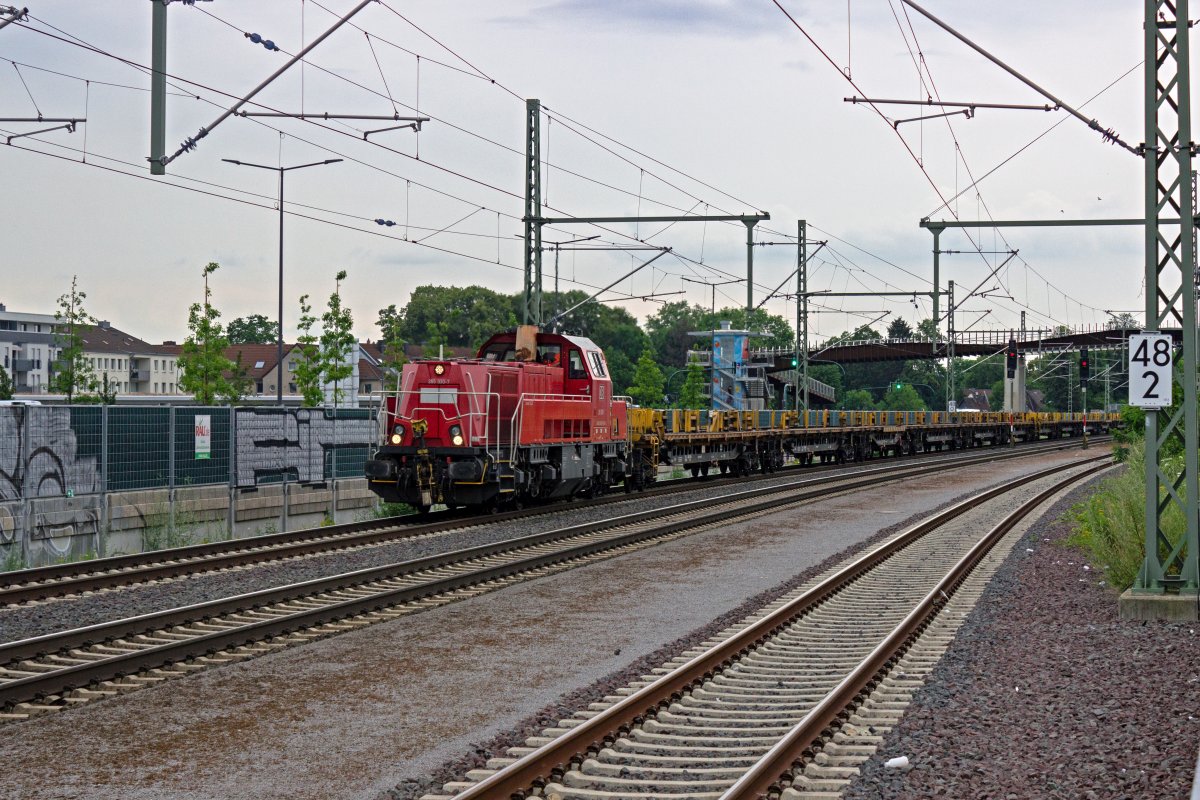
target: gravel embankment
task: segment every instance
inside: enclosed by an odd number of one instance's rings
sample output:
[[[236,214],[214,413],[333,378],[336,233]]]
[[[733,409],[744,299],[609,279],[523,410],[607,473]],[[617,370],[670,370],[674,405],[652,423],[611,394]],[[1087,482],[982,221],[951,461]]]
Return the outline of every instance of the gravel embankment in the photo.
[[[844,796],[849,800],[900,800],[932,798],[1183,798],[1190,792],[1200,733],[1200,641],[1195,623],[1124,622],[1118,619],[1117,593],[1104,583],[1100,570],[1065,542],[1071,525],[1061,517],[1086,488],[1072,494],[1034,525],[1004,565],[909,710]],[[907,773],[885,769],[882,762],[904,754],[913,766]]]
[[[631,495],[626,502],[594,506],[561,504],[557,513],[409,540],[403,540],[351,551],[325,554],[212,573],[199,574],[154,584],[135,585],[105,592],[16,607],[0,607],[0,642],[7,642],[208,601],[245,593],[517,538],[558,528],[734,493],[747,487],[732,486],[699,488],[663,496]],[[818,474],[800,470],[754,484],[754,488],[793,481]],[[867,466],[882,466],[890,462],[880,461]],[[858,470],[850,465],[847,475]]]

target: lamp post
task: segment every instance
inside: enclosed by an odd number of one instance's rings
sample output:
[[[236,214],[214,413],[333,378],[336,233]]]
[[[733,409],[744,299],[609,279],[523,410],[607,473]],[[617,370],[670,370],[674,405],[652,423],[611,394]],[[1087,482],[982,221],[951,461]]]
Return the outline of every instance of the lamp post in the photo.
[[[288,171],[311,167],[331,164],[343,161],[339,158],[286,167],[278,167],[240,161],[232,159],[221,159],[235,165],[259,168],[275,171],[279,173],[279,256],[277,340],[277,404],[282,406],[282,389],[284,378],[283,351],[283,274],[284,266],[283,253],[284,237],[283,233],[284,215],[284,174]]]

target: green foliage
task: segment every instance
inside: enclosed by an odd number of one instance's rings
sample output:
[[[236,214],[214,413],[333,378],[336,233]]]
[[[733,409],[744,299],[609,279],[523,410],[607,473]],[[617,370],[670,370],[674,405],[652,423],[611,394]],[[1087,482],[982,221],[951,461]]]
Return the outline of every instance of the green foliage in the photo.
[[[308,301],[309,295],[305,294],[299,300],[301,312],[298,327],[300,332],[292,357],[292,370],[295,377],[297,388],[302,397],[302,404],[307,407],[318,407],[324,399],[321,387],[322,369],[319,338],[312,330],[317,318],[312,314],[312,308]]]
[[[381,501],[375,509],[375,518],[384,518],[414,514],[416,510],[411,506],[404,503],[397,503]]]
[[[795,333],[789,322],[780,316],[770,314],[761,308],[753,311],[748,319],[744,308],[725,307],[715,313],[684,301],[662,305],[657,313],[647,319],[646,328],[651,345],[661,365],[672,368],[685,366],[688,349],[706,349],[711,347],[711,339],[706,337],[693,337],[688,334],[694,331],[709,331],[719,329],[721,321],[729,321],[733,329],[745,329],[767,335],[754,338],[753,347],[789,347],[795,344]]]
[[[239,350],[227,378],[227,389],[225,396],[230,404],[236,404],[252,393],[253,383],[248,367],[243,361],[243,354]]]
[[[331,394],[335,408],[344,397],[342,382],[353,374],[353,358],[357,355],[356,350],[357,340],[352,331],[353,321],[350,309],[342,306],[340,294],[340,283],[348,276],[344,269],[335,274],[335,290],[329,298],[328,310],[322,315],[323,329],[320,339],[321,349],[321,371],[323,383],[331,384]]]
[[[914,337],[914,331],[907,321],[900,317],[896,317],[889,325],[886,334],[886,338],[893,339],[907,339]]]
[[[1081,547],[1102,570],[1109,583],[1119,590],[1124,590],[1133,584],[1144,560],[1144,524],[1145,502],[1144,465],[1142,448],[1131,446],[1128,450],[1128,464],[1120,473],[1103,481],[1098,490],[1081,503],[1073,507],[1071,514],[1075,523],[1075,530],[1069,540],[1071,544]],[[1176,543],[1184,533],[1184,520],[1177,504],[1168,503],[1160,521],[1169,542]],[[1177,473],[1182,464],[1167,464],[1168,475]]]
[[[479,286],[470,286],[463,288],[427,285],[414,288],[407,304],[392,323],[393,334],[397,339],[424,344],[477,348],[494,333],[512,329],[518,324],[512,298]]]
[[[11,377],[6,369],[0,369],[0,400],[9,400],[13,399],[13,393],[14,387]]]
[[[679,407],[686,409],[703,409],[708,407],[709,403],[708,398],[704,395],[706,377],[704,368],[698,363],[693,362],[688,365],[686,378],[683,384],[679,400]]]
[[[879,406],[880,410],[903,411],[912,411],[927,410],[925,405],[914,386],[907,384],[901,384],[899,389],[893,384],[886,392]]]
[[[277,323],[260,314],[254,314],[249,316],[236,318],[229,323],[226,329],[227,338],[231,344],[269,344],[277,341]]]
[[[82,306],[87,294],[77,288],[77,276],[73,276],[70,291],[60,296],[57,301],[59,309],[55,314],[56,321],[55,344],[60,350],[53,374],[48,383],[48,391],[64,394],[68,404],[75,402],[78,395],[96,390],[96,379],[89,360],[85,353],[82,334],[85,327],[97,322]]]
[[[219,321],[220,313],[211,303],[212,293],[208,285],[208,277],[220,267],[216,262],[211,262],[203,269],[204,285],[204,303],[192,303],[189,311],[188,326],[190,333],[184,342],[178,362],[181,373],[179,384],[181,389],[194,395],[196,403],[202,405],[212,405],[218,397],[228,397],[229,387],[225,375],[235,366],[224,354],[228,344],[222,325]]]
[[[873,397],[870,392],[863,389],[852,389],[840,395],[836,407],[843,410],[875,410],[877,407]]]
[[[10,572],[18,570],[25,569],[26,565],[21,550],[21,546],[17,541],[9,545],[2,562],[0,562],[0,572]]]
[[[634,373],[634,383],[628,387],[626,393],[639,405],[650,407],[657,407],[663,402],[664,380],[663,373],[655,361],[648,347],[642,353],[636,365]]]
[[[381,360],[385,369],[394,372],[398,371],[407,360],[404,354],[404,347],[405,341],[402,331],[403,320],[395,305],[391,304],[386,308],[380,310],[377,320],[377,324],[380,330]]]

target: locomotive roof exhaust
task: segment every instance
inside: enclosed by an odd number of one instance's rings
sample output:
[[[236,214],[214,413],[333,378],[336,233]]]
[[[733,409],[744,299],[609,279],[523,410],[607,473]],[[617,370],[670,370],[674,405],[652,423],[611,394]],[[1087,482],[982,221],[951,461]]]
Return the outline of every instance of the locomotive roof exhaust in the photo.
[[[515,350],[517,361],[534,361],[537,357],[537,335],[540,328],[536,325],[519,325],[516,330]]]

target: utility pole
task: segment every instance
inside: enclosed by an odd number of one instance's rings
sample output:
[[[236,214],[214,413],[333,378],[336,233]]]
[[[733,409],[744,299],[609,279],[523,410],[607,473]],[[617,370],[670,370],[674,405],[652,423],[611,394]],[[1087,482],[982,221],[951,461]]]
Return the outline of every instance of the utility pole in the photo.
[[[955,340],[954,315],[955,311],[954,294],[954,281],[950,280],[948,284],[947,305],[946,395],[946,408],[948,412],[956,409],[951,406],[955,403],[956,393],[954,370]]]
[[[1172,376],[1182,389],[1183,401],[1174,411],[1147,408],[1145,426],[1145,558],[1130,595],[1158,595],[1181,590],[1193,595],[1190,607],[1195,615],[1195,594],[1200,588],[1197,557],[1200,546],[1200,483],[1198,479],[1197,360],[1196,266],[1194,209],[1192,190],[1194,144],[1191,130],[1190,25],[1188,0],[1144,0],[1144,80],[1145,296],[1146,330],[1155,332],[1178,324],[1182,331],[1182,357],[1176,361]],[[1176,474],[1169,474],[1169,459],[1163,458],[1169,436],[1178,435],[1183,438],[1183,468]],[[1165,533],[1162,522],[1172,506],[1184,513],[1185,534],[1175,543]],[[1169,212],[1178,212],[1178,219],[1167,218]],[[1139,615],[1131,605],[1130,616]]]
[[[807,413],[809,409],[809,382],[808,378],[809,360],[808,332],[807,243],[806,239],[807,227],[806,220],[798,220],[797,314],[797,340],[800,382],[796,392],[796,400],[799,405],[797,410],[802,410],[806,416],[803,424],[807,424]]]
[[[526,102],[526,136],[527,148],[525,169],[524,262],[524,285],[523,324],[541,325],[542,260],[541,243],[542,226],[538,223],[541,218],[540,163],[540,100],[529,98]]]
[[[165,133],[166,91],[167,3],[160,0],[152,0],[152,56],[151,95],[150,170],[152,175],[165,175]]]

